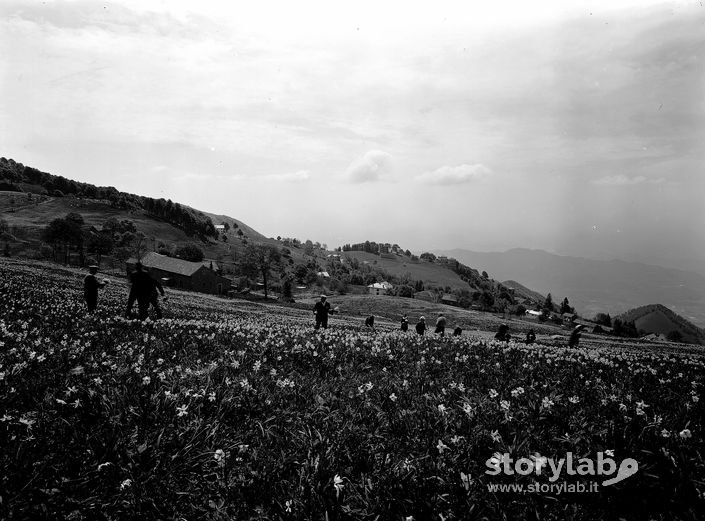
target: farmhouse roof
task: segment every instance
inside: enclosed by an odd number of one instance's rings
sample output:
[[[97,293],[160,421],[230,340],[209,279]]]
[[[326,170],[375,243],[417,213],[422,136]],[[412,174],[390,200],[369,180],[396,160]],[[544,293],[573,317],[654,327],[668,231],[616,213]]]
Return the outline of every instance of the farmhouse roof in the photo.
[[[384,282],[375,283],[368,285],[368,288],[379,289],[385,289],[385,290],[394,288],[392,284],[386,281],[382,281]]]
[[[155,252],[147,252],[141,260],[141,263],[148,268],[153,268],[168,272],[187,276],[191,276],[197,272],[204,264],[197,262],[191,262],[176,258],[164,256]],[[127,260],[128,264],[134,264],[138,261],[134,258]]]

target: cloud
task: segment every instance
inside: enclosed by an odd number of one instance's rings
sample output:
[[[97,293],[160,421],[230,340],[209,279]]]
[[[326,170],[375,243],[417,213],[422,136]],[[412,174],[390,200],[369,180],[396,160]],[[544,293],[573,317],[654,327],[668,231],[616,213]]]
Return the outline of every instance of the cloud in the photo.
[[[291,182],[299,182],[306,181],[310,179],[310,174],[308,170],[298,170],[300,171],[286,173],[282,174],[274,174],[262,176],[263,179],[280,181]]]
[[[385,152],[378,150],[370,150],[362,157],[352,162],[348,167],[345,173],[345,177],[351,182],[356,184],[368,182],[376,182],[381,180],[391,170],[391,155]]]
[[[444,166],[432,171],[424,173],[417,177],[417,180],[427,184],[444,185],[452,185],[469,183],[483,180],[493,175],[493,172],[487,167],[481,164],[462,164],[455,166]]]
[[[650,179],[644,176],[635,176],[629,177],[623,174],[612,176],[606,176],[593,181],[593,184],[600,186],[624,186],[644,184],[659,184],[665,182],[665,178]]]

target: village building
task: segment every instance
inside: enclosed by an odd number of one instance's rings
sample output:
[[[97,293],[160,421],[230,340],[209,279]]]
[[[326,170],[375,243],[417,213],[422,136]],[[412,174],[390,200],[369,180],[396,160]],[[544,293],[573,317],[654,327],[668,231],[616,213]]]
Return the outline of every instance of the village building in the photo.
[[[385,295],[389,293],[393,289],[393,285],[388,282],[384,281],[368,285],[368,293],[374,295]]]
[[[459,304],[457,299],[454,295],[450,294],[444,294],[441,298],[441,303],[448,305],[454,306],[458,306]]]
[[[227,294],[231,284],[230,280],[220,275],[213,269],[212,262],[205,263],[188,261],[159,254],[155,252],[148,252],[142,257],[141,262],[148,270],[151,275],[161,281],[162,285],[181,289],[213,294]],[[134,270],[138,259],[132,258],[125,263],[128,277]]]

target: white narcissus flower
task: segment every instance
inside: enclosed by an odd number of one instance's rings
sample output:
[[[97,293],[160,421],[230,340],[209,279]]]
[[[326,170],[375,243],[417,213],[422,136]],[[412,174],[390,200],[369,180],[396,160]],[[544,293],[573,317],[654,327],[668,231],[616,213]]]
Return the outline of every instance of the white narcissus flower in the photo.
[[[692,438],[692,432],[688,429],[686,428],[679,433],[679,436],[683,439],[688,439]]]
[[[338,498],[340,493],[343,489],[344,487],[343,483],[343,479],[337,474],[336,474],[333,480],[333,487],[335,488],[336,492],[336,497]]]

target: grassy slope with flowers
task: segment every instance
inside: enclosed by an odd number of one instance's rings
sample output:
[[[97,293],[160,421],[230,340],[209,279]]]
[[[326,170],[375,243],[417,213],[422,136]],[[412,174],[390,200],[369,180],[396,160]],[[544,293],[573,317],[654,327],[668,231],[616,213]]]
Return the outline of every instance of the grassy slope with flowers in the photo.
[[[276,316],[267,307],[245,304],[239,307],[217,298],[174,294],[164,321],[139,323],[120,318],[126,287],[112,284],[102,290],[98,313],[85,317],[77,273],[0,259],[0,454],[4,471],[0,485],[0,519],[409,519],[700,519],[705,510],[704,413],[701,397],[705,362],[697,350],[682,353],[585,343],[577,350],[545,346],[504,345],[473,336],[439,339],[392,331],[360,332],[356,326],[337,319],[334,329],[314,334],[309,313],[280,307]],[[637,475],[591,495],[505,494],[488,492],[487,483],[547,483],[547,476],[487,476],[485,463],[495,452],[561,458],[568,452],[593,459],[603,450],[613,450],[616,461],[632,456],[641,465]]]

